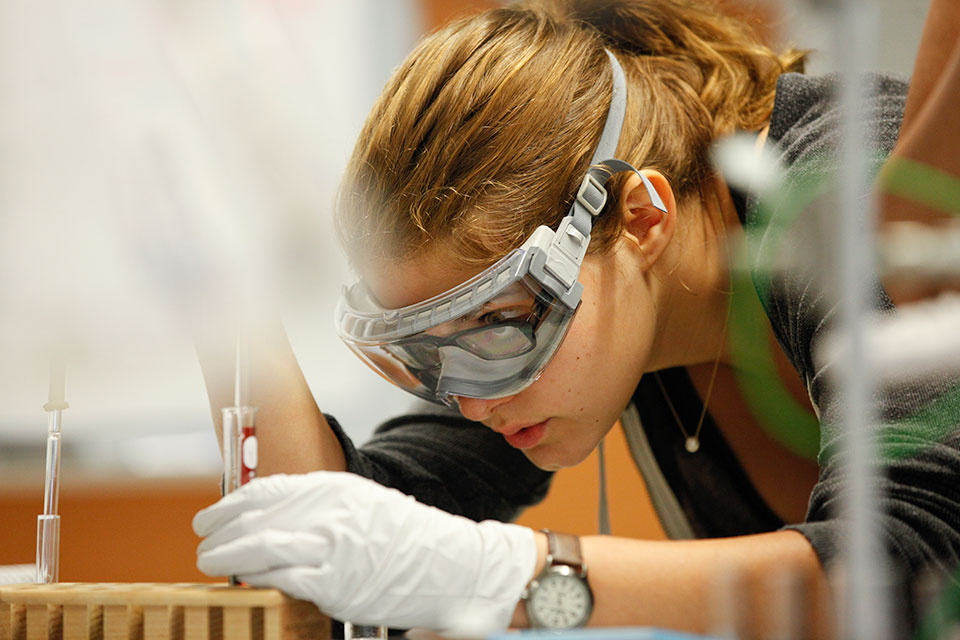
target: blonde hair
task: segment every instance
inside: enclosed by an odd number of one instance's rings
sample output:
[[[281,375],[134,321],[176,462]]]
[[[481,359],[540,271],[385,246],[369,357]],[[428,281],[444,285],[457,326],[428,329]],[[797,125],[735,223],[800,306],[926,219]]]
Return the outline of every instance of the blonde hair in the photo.
[[[522,243],[538,225],[555,226],[567,212],[598,141],[610,100],[612,81],[605,47],[619,59],[628,81],[627,113],[616,156],[639,167],[656,168],[668,178],[679,200],[699,194],[700,185],[710,174],[709,145],[716,137],[737,130],[760,130],[770,117],[777,77],[785,71],[802,71],[804,53],[790,50],[778,55],[760,43],[743,22],[723,16],[702,1],[682,0],[526,1],[457,21],[425,38],[395,72],[366,120],[342,183],[337,209],[338,234],[354,266],[370,260],[403,260],[429,252],[463,268],[488,265]],[[603,213],[595,222],[590,251],[607,251],[621,232],[621,219]],[[623,180],[611,183],[615,195]]]

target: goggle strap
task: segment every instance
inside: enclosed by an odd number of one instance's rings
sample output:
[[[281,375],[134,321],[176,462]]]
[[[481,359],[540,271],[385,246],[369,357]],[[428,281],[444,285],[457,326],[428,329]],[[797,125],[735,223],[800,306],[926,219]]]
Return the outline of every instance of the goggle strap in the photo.
[[[585,235],[577,229],[572,218],[568,216],[561,222],[547,251],[544,267],[562,283],[565,291],[569,290],[577,281],[580,266],[589,244],[589,234]]]
[[[577,280],[582,263],[589,245],[593,219],[604,207],[607,197],[606,182],[615,174],[631,170],[641,178],[653,206],[666,213],[666,208],[650,180],[630,164],[616,159],[608,159],[589,169],[582,183],[571,211],[558,226],[543,261],[541,275],[545,271],[553,281],[548,286],[569,308],[576,308],[582,287]]]
[[[610,104],[605,124],[596,149],[591,161],[591,165],[597,165],[606,158],[615,157],[626,109],[627,95],[627,87],[624,73],[617,59],[611,51],[604,49],[610,61],[613,87]]]
[[[629,163],[616,159],[607,159],[588,170],[584,177],[573,205],[567,217],[573,220],[573,224],[578,230],[589,238],[592,227],[592,219],[601,213],[608,197],[606,186],[607,181],[615,174],[623,172],[633,172],[642,180],[652,204],[662,212],[666,212],[666,208],[661,198],[647,177]]]
[[[562,230],[568,232],[567,225],[571,225],[589,242],[593,218],[601,213],[607,201],[608,195],[606,184],[613,175],[623,172],[632,171],[642,180],[652,204],[661,211],[666,212],[666,208],[658,193],[647,177],[629,163],[616,159],[607,159],[590,168],[585,175],[569,214],[561,223],[557,230],[558,238]],[[579,252],[582,260],[583,252]]]
[[[612,79],[612,90],[611,99],[603,130],[591,160],[591,167],[585,175],[575,200],[567,216],[572,216],[574,227],[589,239],[592,223],[592,217],[599,214],[606,202],[607,194],[604,186],[606,179],[594,166],[599,164],[606,158],[614,157],[621,132],[626,109],[627,91],[625,76],[616,56],[609,50],[605,48],[610,64]]]
[[[573,225],[582,233],[589,237],[592,226],[592,218],[600,214],[607,201],[607,191],[604,184],[609,177],[592,167],[584,176],[572,207],[568,216],[573,217]]]
[[[599,165],[606,168],[610,173],[608,177],[602,181],[604,185],[610,177],[618,173],[625,172],[633,172],[641,179],[648,193],[652,205],[666,214],[667,210],[661,198],[649,179],[633,166],[625,161],[614,159],[603,160]]]

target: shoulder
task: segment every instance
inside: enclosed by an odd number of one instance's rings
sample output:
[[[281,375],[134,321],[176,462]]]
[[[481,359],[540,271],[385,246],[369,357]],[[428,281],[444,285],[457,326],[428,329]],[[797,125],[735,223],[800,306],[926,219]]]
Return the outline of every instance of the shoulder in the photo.
[[[810,76],[790,73],[779,77],[767,144],[784,169],[779,188],[762,199],[748,198],[745,220],[750,272],[758,295],[779,342],[810,390],[815,371],[811,353],[817,340],[831,325],[833,306],[826,295],[830,284],[824,281],[823,267],[833,259],[829,247],[823,242],[824,232],[836,219],[837,152],[841,137],[841,78],[837,75]],[[872,170],[877,170],[896,143],[908,85],[899,78],[869,73],[863,79],[865,103],[861,112],[867,135],[865,149]],[[891,305],[882,291],[878,291],[876,303],[882,309]]]
[[[757,197],[748,197],[744,224],[756,230],[766,229],[770,224],[794,219],[803,206],[779,206],[799,202],[808,203],[817,194],[828,192],[835,186],[838,147],[841,139],[841,78],[836,74],[817,76],[789,73],[781,75],[778,81],[766,145],[767,150],[783,170],[778,197],[768,198],[766,215],[762,215]],[[865,149],[873,171],[877,170],[892,150],[898,138],[908,86],[905,80],[892,76],[868,73],[862,79],[865,92],[861,123],[866,131]],[[789,215],[775,209],[787,208]]]
[[[839,140],[841,114],[840,107],[841,93],[840,76],[836,74],[813,76],[788,72],[778,79],[768,138],[776,146],[782,161],[788,168],[803,158],[833,152]],[[867,74],[863,79],[862,85],[866,93],[863,115],[874,147],[878,152],[887,153],[892,149],[898,134],[908,87],[905,79],[881,74]]]

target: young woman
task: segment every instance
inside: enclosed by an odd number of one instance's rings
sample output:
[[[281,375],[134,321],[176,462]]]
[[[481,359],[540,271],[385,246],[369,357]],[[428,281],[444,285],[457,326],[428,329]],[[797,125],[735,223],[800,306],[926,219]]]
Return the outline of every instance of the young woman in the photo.
[[[337,617],[363,623],[457,629],[476,619],[490,626],[644,625],[703,631],[711,624],[707,596],[739,583],[746,634],[772,629],[770,575],[791,574],[813,595],[826,592],[825,567],[838,557],[844,524],[837,507],[847,487],[839,424],[843,401],[815,348],[837,315],[809,229],[815,215],[785,228],[769,207],[735,198],[710,162],[710,144],[729,133],[748,132],[787,165],[787,188],[830,177],[837,135],[836,79],[803,77],[801,52],[774,53],[757,42],[743,25],[694,2],[675,0],[522,4],[461,20],[428,37],[397,70],[367,120],[345,178],[338,216],[341,239],[361,279],[341,300],[337,321],[344,340],[378,373],[428,402],[387,423],[360,449],[314,403],[280,330],[265,333],[259,346],[261,471],[291,473],[259,479],[196,516],[200,568],[212,575],[237,574],[246,583],[277,586]],[[903,445],[884,452],[879,489],[885,511],[880,528],[893,570],[912,577],[928,566],[955,567],[960,549],[960,462],[956,405],[942,401],[953,380],[940,379],[922,388],[886,387],[877,404],[879,442]],[[545,495],[551,471],[583,461],[619,418],[671,538],[670,542],[552,535],[504,523]],[[869,143],[879,162],[894,147],[906,92],[905,84],[876,76],[864,114],[875,129]],[[747,232],[759,248],[747,286],[732,276],[730,241]],[[230,395],[214,372],[219,353],[202,351],[212,404],[221,407]],[[732,301],[737,295],[760,300],[763,323],[745,326]],[[772,437],[765,427],[778,421],[815,427],[813,432]],[[777,343],[766,369],[741,348]],[[827,625],[822,601],[813,597],[808,619]],[[757,394],[776,398],[774,413],[757,410]],[[878,286],[876,306],[889,311],[894,304]],[[784,270],[762,257],[788,256]],[[746,389],[742,381],[768,378]]]

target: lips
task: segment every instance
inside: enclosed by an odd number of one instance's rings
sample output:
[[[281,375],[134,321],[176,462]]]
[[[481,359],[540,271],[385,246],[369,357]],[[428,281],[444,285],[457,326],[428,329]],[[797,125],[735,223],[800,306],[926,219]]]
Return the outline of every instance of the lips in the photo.
[[[510,433],[503,432],[504,439],[513,447],[519,449],[526,449],[535,446],[542,438],[545,432],[547,420],[533,425],[521,428]]]

